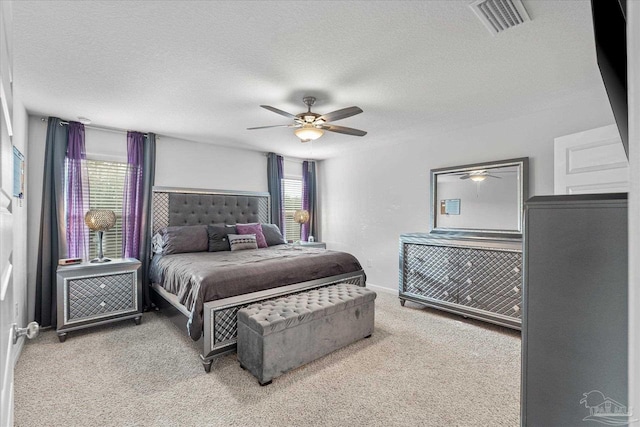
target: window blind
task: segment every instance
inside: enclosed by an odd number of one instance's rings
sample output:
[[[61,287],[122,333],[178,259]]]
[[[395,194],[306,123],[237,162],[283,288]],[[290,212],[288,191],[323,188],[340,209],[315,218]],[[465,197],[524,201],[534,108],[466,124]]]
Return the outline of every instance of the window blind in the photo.
[[[300,240],[300,224],[294,221],[293,217],[296,210],[302,209],[302,179],[290,179],[284,178],[282,182],[284,197],[283,205],[285,221],[285,239],[295,241]]]
[[[91,160],[87,160],[87,166],[89,177],[90,205],[90,209],[105,209],[114,211],[116,215],[116,225],[104,233],[103,238],[103,248],[104,256],[110,258],[117,258],[121,257],[122,251],[122,210],[124,186],[127,164],[125,163]],[[90,252],[91,259],[97,257],[97,233],[93,232],[91,237]]]

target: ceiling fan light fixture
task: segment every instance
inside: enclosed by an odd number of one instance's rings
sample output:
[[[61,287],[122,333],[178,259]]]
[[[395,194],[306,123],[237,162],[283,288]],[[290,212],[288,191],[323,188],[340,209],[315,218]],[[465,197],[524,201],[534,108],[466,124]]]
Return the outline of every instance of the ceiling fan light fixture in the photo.
[[[303,143],[315,140],[319,138],[323,135],[325,130],[332,132],[360,137],[365,136],[367,132],[357,129],[329,124],[329,122],[340,120],[362,113],[364,111],[356,106],[339,109],[322,115],[311,111],[311,107],[316,101],[315,97],[307,96],[302,99],[308,108],[308,111],[294,115],[288,112],[266,105],[261,105],[261,107],[275,113],[293,120],[293,124],[283,125],[263,126],[247,128],[247,130],[251,130],[280,127],[284,127],[295,128],[294,133]]]
[[[484,181],[487,177],[486,175],[482,175],[476,174],[478,175],[472,175],[471,174],[470,179],[475,182],[480,182]]]
[[[299,128],[294,130],[294,134],[303,142],[307,142],[315,140],[321,137],[324,133],[324,131],[310,124],[306,124]]]

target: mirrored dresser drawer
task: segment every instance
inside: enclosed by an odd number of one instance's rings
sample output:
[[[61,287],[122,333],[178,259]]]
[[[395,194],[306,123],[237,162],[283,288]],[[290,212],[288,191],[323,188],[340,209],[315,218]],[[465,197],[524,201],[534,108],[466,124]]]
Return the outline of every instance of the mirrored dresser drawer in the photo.
[[[400,241],[400,254],[399,295],[402,306],[407,300],[461,315],[482,320],[520,330],[521,324],[522,294],[522,241],[518,239],[497,239],[486,238],[478,239],[457,236],[451,237],[419,233],[401,234]]]

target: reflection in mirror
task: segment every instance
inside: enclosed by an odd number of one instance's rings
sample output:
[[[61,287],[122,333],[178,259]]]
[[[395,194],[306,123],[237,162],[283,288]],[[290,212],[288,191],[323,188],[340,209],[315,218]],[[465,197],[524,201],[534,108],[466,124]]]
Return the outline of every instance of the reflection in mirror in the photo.
[[[451,233],[494,234],[522,234],[522,209],[526,191],[526,182],[527,158],[433,170],[432,175],[432,232]]]

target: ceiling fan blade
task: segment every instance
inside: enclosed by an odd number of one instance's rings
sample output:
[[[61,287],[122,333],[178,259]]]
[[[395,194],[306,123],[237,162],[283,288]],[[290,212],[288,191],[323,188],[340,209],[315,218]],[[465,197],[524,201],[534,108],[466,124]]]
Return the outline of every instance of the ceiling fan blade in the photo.
[[[363,136],[367,134],[367,133],[368,132],[357,129],[347,127],[332,125],[322,125],[321,127],[322,129],[334,132],[339,133],[356,136]]]
[[[468,173],[467,175],[460,176],[459,180],[460,179],[462,180],[469,179],[471,177]]]
[[[494,175],[493,175],[488,174],[484,176],[491,177],[501,179],[502,179],[502,177]]]
[[[338,110],[322,115],[316,119],[316,121],[321,120],[328,122],[340,120],[345,118],[350,117],[363,112],[363,110],[356,106],[350,107]]]
[[[263,126],[247,128],[247,130],[252,130],[269,128],[282,127],[298,127],[297,125],[293,125],[289,124],[290,125],[279,125]]]
[[[297,118],[295,115],[282,110],[278,109],[277,108],[265,105],[261,105],[261,107],[273,112],[281,115],[286,117],[295,119]]]

